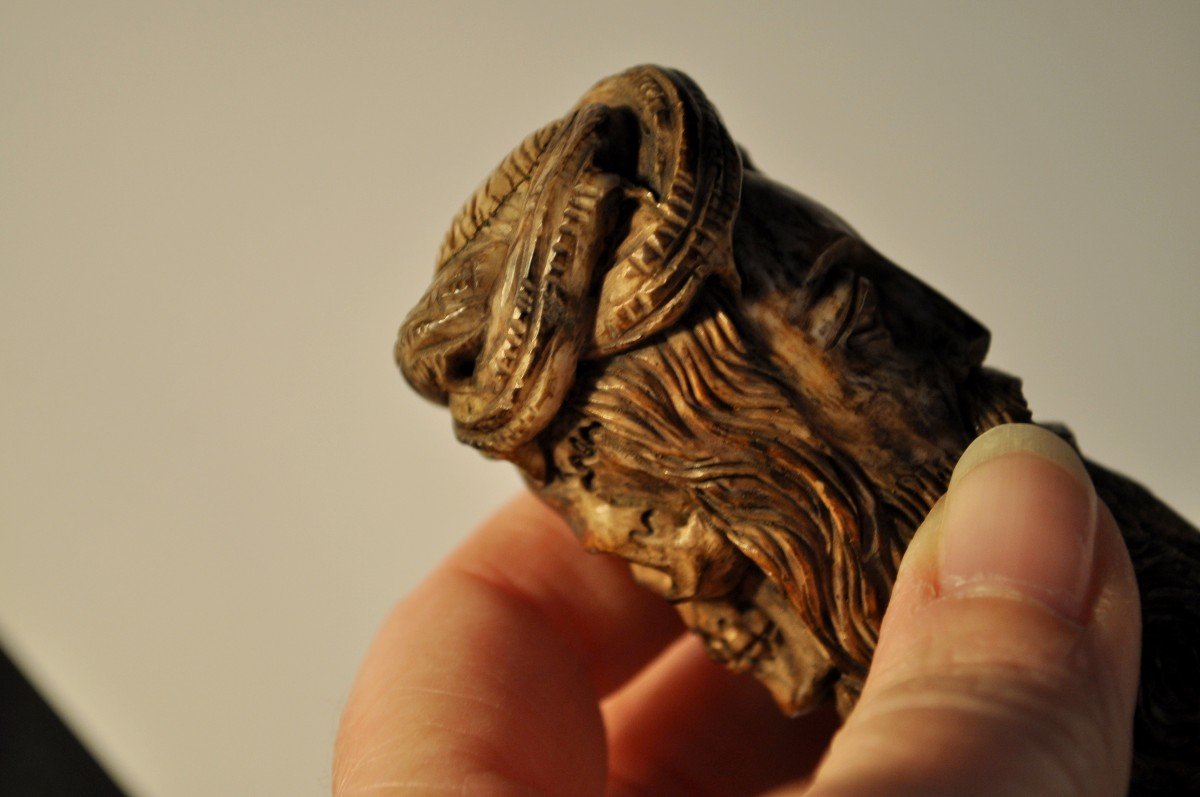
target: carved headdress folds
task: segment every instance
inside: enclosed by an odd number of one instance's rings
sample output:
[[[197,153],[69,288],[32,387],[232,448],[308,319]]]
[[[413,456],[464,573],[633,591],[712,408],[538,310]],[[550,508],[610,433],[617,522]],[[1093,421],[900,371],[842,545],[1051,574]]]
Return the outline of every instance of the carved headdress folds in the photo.
[[[502,162],[458,214],[443,245],[433,285],[404,322],[395,355],[407,379],[426,397],[450,406],[459,439],[494,457],[517,461],[536,479],[543,465],[531,442],[553,419],[570,389],[579,360],[618,354],[678,321],[709,276],[738,287],[731,253],[731,236],[741,190],[742,160],[710,102],[688,78],[671,70],[646,66],[633,69],[595,85],[566,117],[532,134]]]

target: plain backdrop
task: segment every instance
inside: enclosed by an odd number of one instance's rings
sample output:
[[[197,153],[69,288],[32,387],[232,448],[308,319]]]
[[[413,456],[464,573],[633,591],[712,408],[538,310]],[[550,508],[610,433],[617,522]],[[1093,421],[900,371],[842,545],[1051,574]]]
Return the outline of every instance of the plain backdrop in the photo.
[[[341,705],[372,632],[392,604],[519,483],[509,466],[488,462],[452,441],[448,413],[417,398],[398,377],[389,354],[398,323],[426,286],[444,227],[469,192],[523,135],[566,111],[593,81],[642,61],[677,66],[696,78],[763,171],[835,208],[883,252],[955,300],[993,330],[992,364],[1022,376],[1037,418],[1069,421],[1087,454],[1138,478],[1194,521],[1200,518],[1200,376],[1200,5],[1192,3],[1035,3],[656,4],[647,2],[535,3],[4,3],[0,25],[0,638],[134,795],[314,795],[328,792],[330,750]]]

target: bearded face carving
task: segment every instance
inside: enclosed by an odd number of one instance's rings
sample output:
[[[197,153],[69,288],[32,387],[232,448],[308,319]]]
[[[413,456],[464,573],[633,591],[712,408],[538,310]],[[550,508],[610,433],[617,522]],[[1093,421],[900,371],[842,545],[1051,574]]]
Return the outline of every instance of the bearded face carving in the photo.
[[[566,517],[586,547],[626,558],[637,581],[672,603],[717,661],[757,676],[788,714],[804,713],[831,697],[847,713],[861,690],[900,558],[916,527],[945,489],[954,462],[974,436],[997,424],[1030,419],[1017,380],[983,367],[988,332],[949,301],[880,255],[832,212],[772,182],[751,167],[700,90],[680,72],[641,66],[598,83],[566,116],[532,134],[498,166],[456,217],[440,251],[433,284],[403,324],[395,354],[406,378],[422,395],[449,406],[458,438],[488,456],[515,462],[531,487]],[[1091,465],[1099,494],[1114,510],[1131,548],[1142,582],[1147,651],[1159,674],[1196,659],[1200,619],[1178,594],[1200,595],[1200,534],[1131,482]],[[1177,740],[1200,744],[1200,695],[1190,675],[1190,689],[1169,685],[1173,707],[1147,697],[1155,685],[1143,682],[1135,776],[1146,782],[1189,769]],[[1190,647],[1178,643],[1180,624],[1192,632]],[[1155,637],[1155,617],[1170,633]],[[1169,580],[1171,598],[1154,591]]]

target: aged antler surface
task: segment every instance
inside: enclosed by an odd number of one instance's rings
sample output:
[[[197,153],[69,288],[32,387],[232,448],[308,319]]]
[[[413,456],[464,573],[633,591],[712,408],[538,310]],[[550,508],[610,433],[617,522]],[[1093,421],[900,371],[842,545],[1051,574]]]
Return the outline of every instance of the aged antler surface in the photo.
[[[635,579],[672,602],[715,659],[762,680],[785,713],[802,714],[832,695],[845,714],[861,690],[899,561],[913,532],[946,487],[954,462],[973,438],[996,424],[1030,419],[1017,380],[982,366],[989,339],[987,331],[953,304],[875,252],[837,215],[756,173],[732,141],[712,106],[689,78],[670,69],[639,67],[600,82],[565,117],[533,133],[503,161],[456,216],[440,252],[433,284],[403,325],[395,353],[406,378],[424,396],[450,406],[458,438],[489,456],[515,462],[532,488],[566,517],[587,547],[627,558]],[[1136,566],[1144,616],[1144,651],[1135,736],[1134,793],[1178,794],[1200,776],[1200,533],[1132,481],[1088,463],[1099,494],[1117,517]]]

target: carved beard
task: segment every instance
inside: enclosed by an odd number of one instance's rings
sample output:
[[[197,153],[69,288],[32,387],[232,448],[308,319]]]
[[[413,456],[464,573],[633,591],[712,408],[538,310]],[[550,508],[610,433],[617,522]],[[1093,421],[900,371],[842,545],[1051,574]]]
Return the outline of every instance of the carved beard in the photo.
[[[843,714],[851,709],[861,690],[899,561],[914,532],[945,489],[958,451],[902,474],[864,473],[851,459],[808,429],[783,384],[746,348],[718,293],[712,293],[670,334],[648,346],[583,370],[561,418],[541,441],[549,460],[556,446],[570,447],[579,484],[589,484],[595,473],[613,470],[644,474],[647,482],[665,482],[689,495],[702,522],[737,546],[729,555],[745,558],[741,580],[724,594],[674,600],[687,626],[703,639],[712,658],[738,672],[751,672],[768,687],[783,711],[791,716],[814,709],[833,693]],[[977,367],[957,389],[966,440],[998,423],[1029,419],[1016,379]],[[552,472],[548,481],[532,481],[563,514],[572,515],[567,502],[555,499],[554,481],[565,474]],[[634,493],[623,498],[629,505],[654,507],[655,497]],[[573,517],[577,529],[586,534],[589,517]],[[779,423],[779,412],[788,412],[798,423]]]

